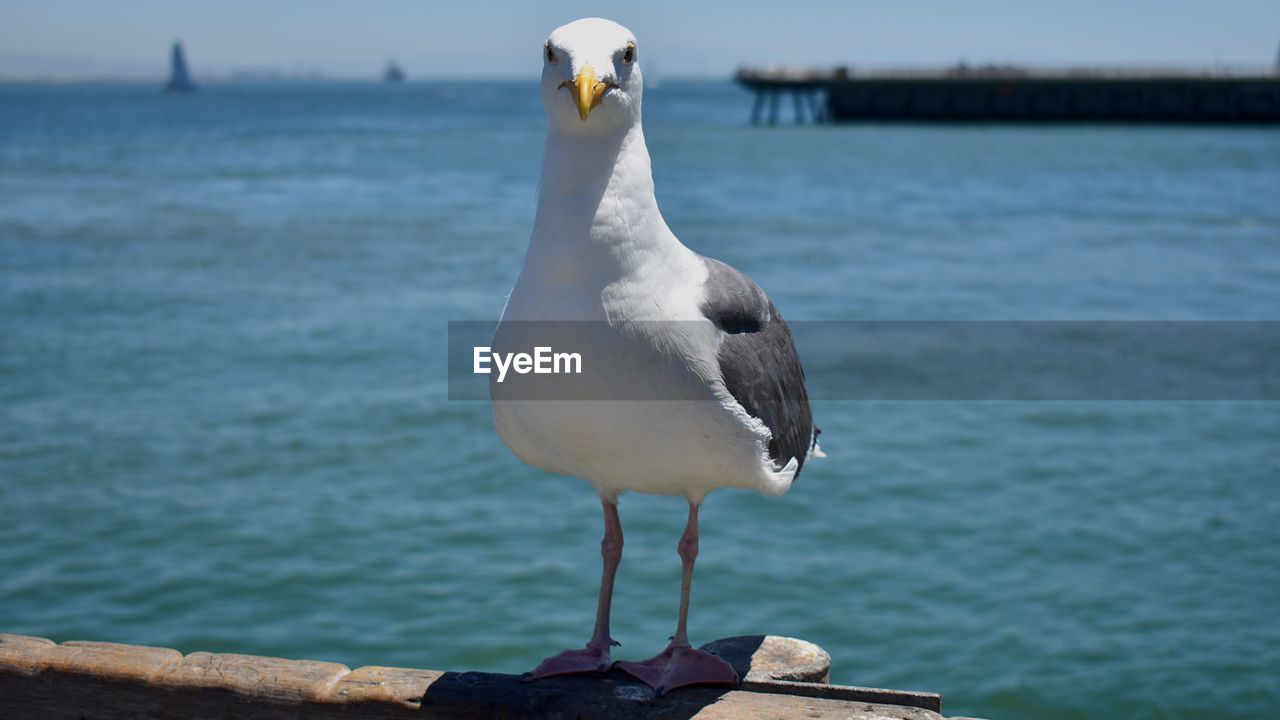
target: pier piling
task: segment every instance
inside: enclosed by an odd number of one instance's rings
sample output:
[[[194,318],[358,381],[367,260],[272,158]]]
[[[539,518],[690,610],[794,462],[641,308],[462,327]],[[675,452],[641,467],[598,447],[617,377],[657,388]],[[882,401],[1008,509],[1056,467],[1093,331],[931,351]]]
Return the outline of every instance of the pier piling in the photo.
[[[1073,68],[1036,70],[1007,66],[959,67],[935,70],[892,70],[856,73],[845,67],[831,70],[740,70],[735,77],[740,84],[755,94],[751,122],[759,125],[764,105],[768,104],[768,124],[778,125],[780,94],[791,94],[795,124],[812,123],[852,121],[998,122],[1079,122],[1280,124],[1280,70],[1199,71],[1176,69]]]

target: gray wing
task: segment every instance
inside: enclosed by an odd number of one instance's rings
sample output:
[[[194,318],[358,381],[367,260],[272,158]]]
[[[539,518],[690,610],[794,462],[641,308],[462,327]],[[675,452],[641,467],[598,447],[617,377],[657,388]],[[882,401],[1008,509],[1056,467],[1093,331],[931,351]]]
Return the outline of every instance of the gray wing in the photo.
[[[723,262],[703,257],[709,273],[706,283],[706,296],[700,309],[724,333],[717,357],[726,388],[748,413],[762,421],[773,432],[768,449],[770,457],[779,469],[794,457],[798,461],[797,476],[813,446],[816,436],[802,367],[795,349],[790,328],[766,294],[744,274]]]

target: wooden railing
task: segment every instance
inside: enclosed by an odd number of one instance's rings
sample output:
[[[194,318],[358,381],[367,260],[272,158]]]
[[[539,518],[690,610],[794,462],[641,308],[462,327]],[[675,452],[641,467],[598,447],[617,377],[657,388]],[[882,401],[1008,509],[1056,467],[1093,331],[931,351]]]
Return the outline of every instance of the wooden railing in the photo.
[[[523,683],[517,676],[479,672],[451,672],[371,666],[353,670],[339,663],[202,652],[184,654],[172,649],[94,642],[55,642],[42,638],[0,633],[0,718],[19,720],[91,719],[308,718],[602,718],[828,718],[940,720],[940,698],[936,694],[830,685],[825,682],[831,660],[812,643],[768,636],[733,638],[706,645],[736,666],[743,681],[737,688],[686,687],[656,698],[649,688],[615,672],[596,677],[561,677]]]

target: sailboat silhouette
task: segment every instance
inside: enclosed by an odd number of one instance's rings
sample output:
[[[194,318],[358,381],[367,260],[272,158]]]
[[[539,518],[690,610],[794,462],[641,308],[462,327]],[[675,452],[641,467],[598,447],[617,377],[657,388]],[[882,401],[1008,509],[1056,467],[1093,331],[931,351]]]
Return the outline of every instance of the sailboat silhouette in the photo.
[[[196,85],[190,78],[181,42],[175,42],[172,47],[171,58],[171,69],[170,78],[164,90],[169,93],[187,93],[196,91]]]

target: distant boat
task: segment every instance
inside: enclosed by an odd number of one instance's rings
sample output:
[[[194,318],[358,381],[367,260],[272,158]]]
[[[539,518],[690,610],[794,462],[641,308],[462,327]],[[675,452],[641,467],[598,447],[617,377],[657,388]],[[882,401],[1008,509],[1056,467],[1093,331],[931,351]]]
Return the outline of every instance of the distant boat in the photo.
[[[181,43],[176,41],[172,47],[171,60],[171,69],[170,78],[165,88],[166,93],[187,93],[194,92],[197,88],[195,84],[190,78]]]
[[[395,62],[391,62],[384,72],[383,81],[387,83],[400,83],[405,81],[406,77],[404,72]]]

